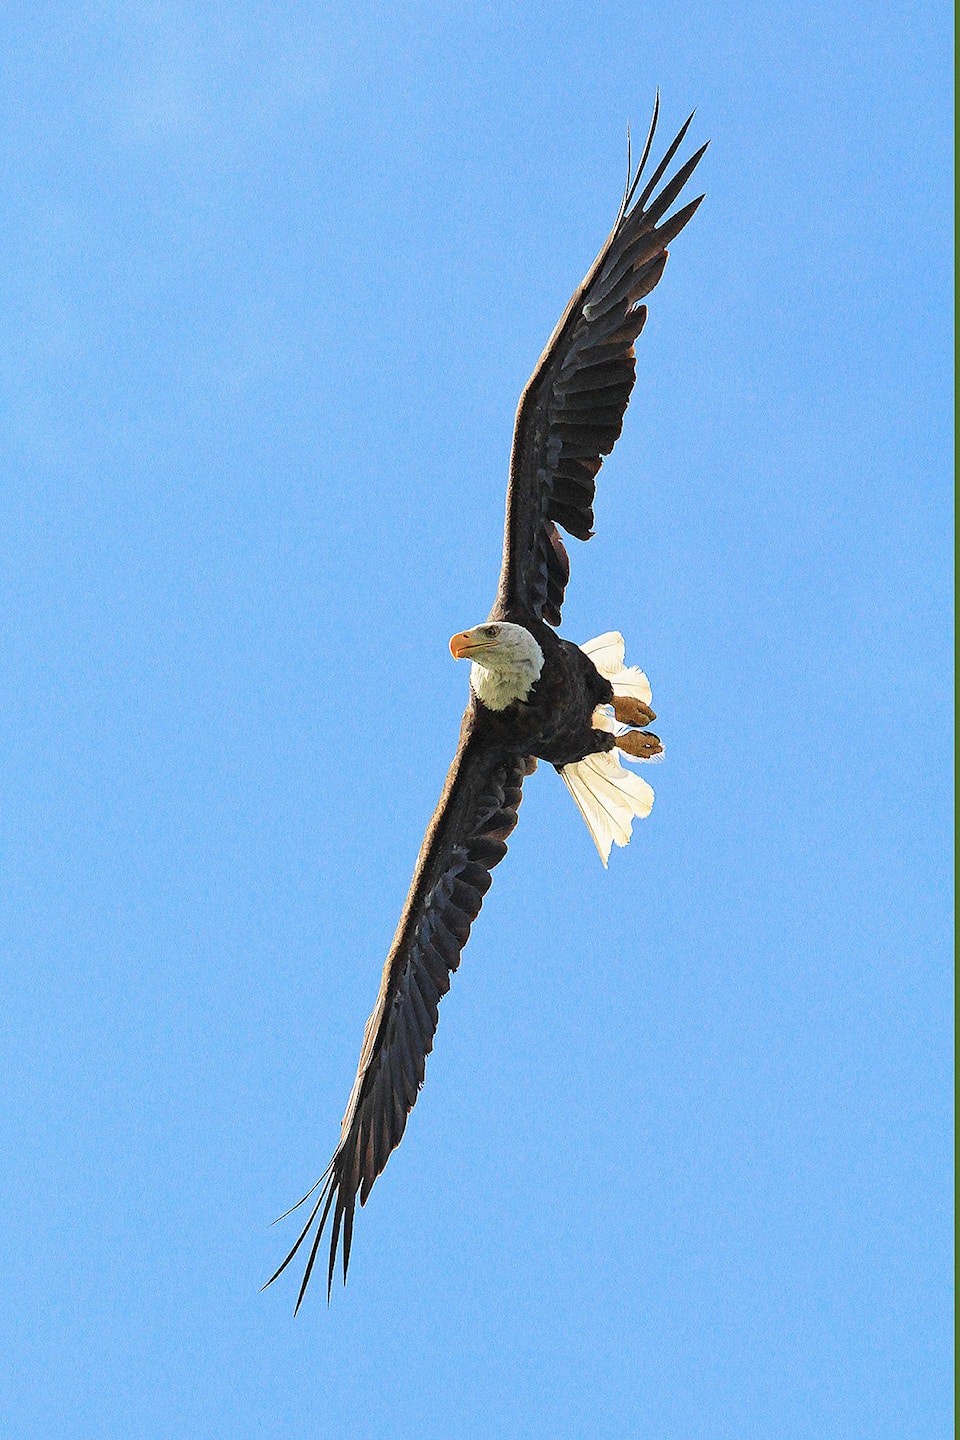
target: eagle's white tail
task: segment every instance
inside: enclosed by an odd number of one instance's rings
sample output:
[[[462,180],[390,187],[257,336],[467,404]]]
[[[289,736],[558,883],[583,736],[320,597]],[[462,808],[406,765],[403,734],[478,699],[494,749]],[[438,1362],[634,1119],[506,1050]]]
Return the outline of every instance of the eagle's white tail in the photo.
[[[654,793],[649,784],[621,764],[618,749],[591,755],[578,762],[562,767],[561,775],[585,820],[606,868],[612,843],[625,847],[631,837],[633,818],[646,818],[652,809]],[[633,697],[649,705],[652,697],[648,678],[638,667],[624,667],[624,638],[616,632],[609,632],[584,644],[581,648],[592,660],[598,670],[610,680],[615,695]],[[607,707],[598,707],[593,716],[593,727],[619,734],[628,727],[619,726]]]

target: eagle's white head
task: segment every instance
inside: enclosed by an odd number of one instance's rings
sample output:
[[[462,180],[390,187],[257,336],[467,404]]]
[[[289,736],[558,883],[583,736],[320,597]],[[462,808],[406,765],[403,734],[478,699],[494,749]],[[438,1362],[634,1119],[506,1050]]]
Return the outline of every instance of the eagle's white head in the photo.
[[[488,622],[455,635],[450,642],[450,650],[455,659],[471,658],[471,688],[484,705],[493,710],[503,710],[514,701],[526,699],[541,673],[544,661],[543,653],[535,638],[525,627],[507,622]]]

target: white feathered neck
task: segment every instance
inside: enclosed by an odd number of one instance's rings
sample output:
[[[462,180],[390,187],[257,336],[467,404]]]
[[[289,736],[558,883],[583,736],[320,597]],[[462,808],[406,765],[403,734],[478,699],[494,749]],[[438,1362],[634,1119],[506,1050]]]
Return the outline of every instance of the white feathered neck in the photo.
[[[473,691],[484,705],[495,711],[502,711],[513,702],[526,699],[541,674],[544,662],[543,652],[535,638],[525,627],[500,621],[497,646],[484,653],[482,662],[474,660],[471,665],[470,681]]]

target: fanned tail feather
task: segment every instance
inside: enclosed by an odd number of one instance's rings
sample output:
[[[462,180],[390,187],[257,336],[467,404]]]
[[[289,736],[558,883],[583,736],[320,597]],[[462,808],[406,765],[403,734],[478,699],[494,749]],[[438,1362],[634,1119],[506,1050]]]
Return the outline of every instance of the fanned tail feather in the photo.
[[[606,868],[612,844],[623,847],[630,841],[634,818],[645,818],[652,809],[654,792],[647,782],[621,765],[614,750],[589,756],[583,760],[563,767],[561,775],[583,816]]]
[[[624,663],[625,643],[622,635],[617,632],[608,632],[585,643],[580,647],[589,657],[600,672],[609,680],[616,695],[633,697],[649,705],[653,696],[647,676],[636,666],[626,667]]]
[[[623,847],[630,841],[634,818],[646,818],[652,810],[654,792],[648,783],[621,764],[617,750],[591,754],[561,769],[561,775],[585,821],[606,868],[613,843]],[[618,632],[608,632],[580,646],[597,668],[610,682],[615,695],[634,697],[649,706],[652,696],[648,678],[639,668],[624,666],[624,639]],[[615,734],[622,730],[604,706],[594,711],[593,726]]]

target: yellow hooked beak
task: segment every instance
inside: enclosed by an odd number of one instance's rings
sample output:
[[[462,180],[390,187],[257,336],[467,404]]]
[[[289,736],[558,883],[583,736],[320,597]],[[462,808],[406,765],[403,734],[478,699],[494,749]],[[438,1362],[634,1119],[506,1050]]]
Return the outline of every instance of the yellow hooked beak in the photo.
[[[470,656],[474,651],[495,647],[496,643],[495,639],[487,639],[479,638],[474,631],[460,632],[452,637],[449,643],[450,652],[456,660]]]

